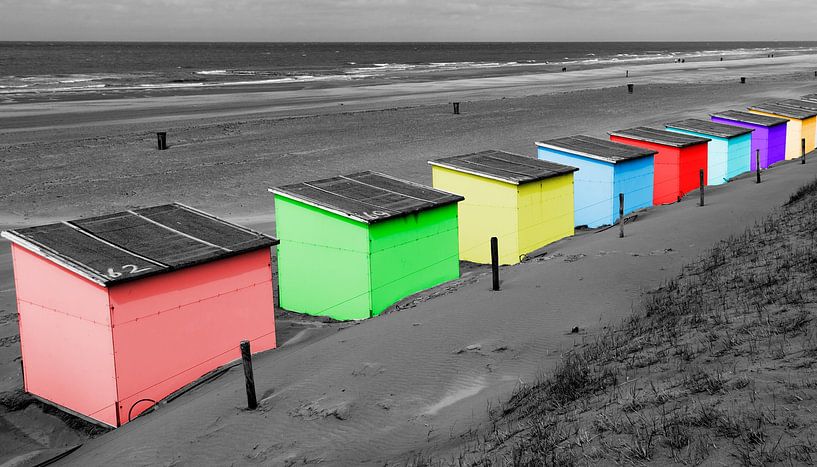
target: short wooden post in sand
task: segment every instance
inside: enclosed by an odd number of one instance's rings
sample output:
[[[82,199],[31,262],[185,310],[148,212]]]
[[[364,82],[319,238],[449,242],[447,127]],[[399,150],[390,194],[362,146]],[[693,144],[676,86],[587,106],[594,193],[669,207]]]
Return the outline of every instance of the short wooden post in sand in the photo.
[[[453,102],[453,113],[456,115],[460,114],[460,109],[459,111],[460,103],[458,102]]]
[[[619,234],[620,238],[624,238],[624,193],[619,193],[619,222],[620,230]]]
[[[740,79],[740,83],[743,84],[747,83],[746,82],[746,78],[745,77],[741,77]]]
[[[245,378],[248,410],[254,410],[257,408],[257,403],[253,372],[250,346],[250,342],[245,340],[240,343],[241,356],[243,364]]]
[[[801,142],[801,150],[802,154],[801,159],[801,164],[805,164],[806,162],[806,139],[802,137]]]
[[[761,172],[760,157],[760,152],[758,148],[756,151],[756,183],[761,183],[761,177],[760,170]]]
[[[499,262],[498,245],[498,241],[497,237],[491,237],[490,241],[491,255],[492,281],[492,290],[496,291],[500,291],[499,276]]]
[[[700,202],[699,206],[704,206],[704,189],[705,191],[704,170],[700,168],[699,173],[699,180]]]
[[[634,91],[634,84],[627,84],[628,92],[628,93],[632,94]]]
[[[165,132],[157,132],[157,138],[158,150],[163,150],[167,149],[166,138],[167,133]]]

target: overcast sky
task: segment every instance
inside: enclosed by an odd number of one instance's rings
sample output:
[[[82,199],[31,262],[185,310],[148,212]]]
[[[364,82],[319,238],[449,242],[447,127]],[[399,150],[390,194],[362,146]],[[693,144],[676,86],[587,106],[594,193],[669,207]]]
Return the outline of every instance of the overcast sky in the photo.
[[[453,0],[71,0],[0,0],[0,40],[244,41],[606,41],[817,40],[817,0]]]

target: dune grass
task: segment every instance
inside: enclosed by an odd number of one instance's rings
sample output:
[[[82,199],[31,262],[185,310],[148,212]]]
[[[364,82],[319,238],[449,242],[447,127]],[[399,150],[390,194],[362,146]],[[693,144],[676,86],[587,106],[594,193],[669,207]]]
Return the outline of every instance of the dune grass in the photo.
[[[492,465],[657,464],[718,464],[725,465],[800,464],[817,462],[817,240],[817,180],[801,188],[784,206],[742,234],[720,241],[706,254],[685,267],[680,275],[649,294],[629,319],[597,336],[592,342],[566,354],[554,372],[539,379],[536,383],[518,388],[509,400],[490,410],[491,424],[484,430],[474,433],[468,447],[455,459],[414,462],[418,464]]]

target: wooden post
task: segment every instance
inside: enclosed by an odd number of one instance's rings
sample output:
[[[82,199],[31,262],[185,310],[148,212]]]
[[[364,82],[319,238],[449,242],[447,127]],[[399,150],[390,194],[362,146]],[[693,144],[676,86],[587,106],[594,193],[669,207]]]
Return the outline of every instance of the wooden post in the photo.
[[[805,164],[806,162],[806,139],[802,137],[801,142],[801,150],[802,154],[801,159],[801,164]]]
[[[628,92],[632,94],[634,91],[634,84],[627,84]]]
[[[460,114],[459,108],[460,104],[459,102],[453,102],[453,113],[456,115]]]
[[[760,159],[760,152],[758,148],[756,151],[756,183],[761,183],[761,176],[760,172],[761,168]]]
[[[163,150],[167,149],[166,140],[166,132],[157,132],[157,142],[158,148],[159,150]]]
[[[740,79],[740,83],[743,84],[747,83],[746,82],[746,78],[745,77],[741,77]]]
[[[700,200],[700,206],[704,206],[704,195],[705,197],[704,190],[705,190],[704,171],[705,170],[701,169],[699,170]]]
[[[566,66],[565,68],[564,66],[562,69],[562,72],[566,72],[567,70]]]
[[[624,194],[619,192],[619,214],[620,238],[624,238]]]
[[[257,406],[256,394],[254,380],[250,347],[250,342],[245,340],[246,341],[241,341],[240,346],[242,360],[245,378],[248,409],[255,410]]]
[[[499,274],[499,262],[498,245],[498,241],[497,237],[491,237],[490,241],[491,255],[492,279],[492,290],[496,291],[500,291]]]
[[[625,77],[629,77],[629,72],[627,69],[625,72]]]

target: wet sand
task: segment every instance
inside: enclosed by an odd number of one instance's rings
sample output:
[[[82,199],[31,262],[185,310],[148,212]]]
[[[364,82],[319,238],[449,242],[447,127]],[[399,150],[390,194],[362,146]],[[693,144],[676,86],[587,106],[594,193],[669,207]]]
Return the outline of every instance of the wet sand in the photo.
[[[628,237],[620,241],[615,231],[582,234],[549,247],[547,259],[503,269],[503,292],[492,294],[483,268],[470,269],[459,282],[422,295],[412,307],[355,325],[313,322],[280,315],[281,348],[256,358],[256,378],[263,409],[253,414],[242,411],[243,377],[235,369],[153,413],[89,443],[67,460],[75,463],[265,462],[324,459],[327,463],[380,462],[421,449],[456,450],[457,436],[486,418],[486,405],[551,366],[578,337],[567,333],[575,325],[590,334],[608,322],[625,316],[643,291],[676,272],[683,261],[695,257],[714,241],[739,231],[787,199],[788,193],[817,175],[817,164],[789,164],[771,169],[761,186],[748,178],[707,190],[708,207],[698,209],[693,201],[652,209],[628,227]],[[0,227],[8,228],[176,200],[274,234],[269,186],[370,169],[429,184],[428,159],[493,148],[534,155],[534,140],[579,133],[603,136],[609,130],[706,115],[709,111],[737,108],[771,97],[788,98],[816,91],[814,56],[799,59],[748,60],[721,65],[696,63],[642,66],[626,80],[609,69],[571,72],[536,78],[490,78],[421,89],[415,84],[392,90],[358,88],[338,96],[235,96],[178,97],[168,103],[146,100],[0,106]],[[0,392],[20,387],[13,282],[7,242],[0,243]],[[168,130],[170,150],[154,150],[156,130]],[[462,100],[462,116],[451,115],[451,100]],[[636,82],[636,92],[629,96],[622,84]],[[737,84],[737,76],[750,77],[747,85]]]

